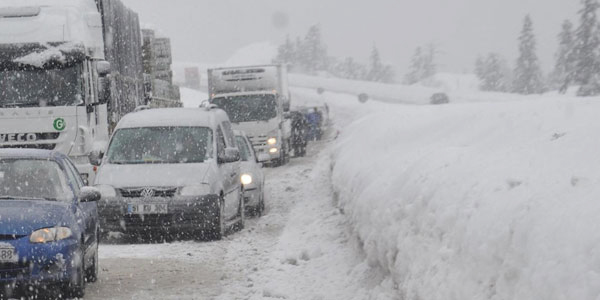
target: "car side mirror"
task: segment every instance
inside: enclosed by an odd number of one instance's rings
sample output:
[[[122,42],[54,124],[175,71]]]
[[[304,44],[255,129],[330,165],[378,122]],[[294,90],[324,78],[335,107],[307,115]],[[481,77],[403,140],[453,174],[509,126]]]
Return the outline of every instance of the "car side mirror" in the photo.
[[[227,148],[219,155],[218,162],[219,164],[236,162],[240,160],[240,154],[239,149],[235,148]]]
[[[104,153],[99,151],[92,151],[89,155],[88,157],[91,165],[94,166],[100,166],[103,158],[104,158]]]
[[[101,194],[100,192],[97,188],[93,187],[83,187],[80,192],[79,197],[79,201],[80,203],[84,203],[97,202],[101,200]]]

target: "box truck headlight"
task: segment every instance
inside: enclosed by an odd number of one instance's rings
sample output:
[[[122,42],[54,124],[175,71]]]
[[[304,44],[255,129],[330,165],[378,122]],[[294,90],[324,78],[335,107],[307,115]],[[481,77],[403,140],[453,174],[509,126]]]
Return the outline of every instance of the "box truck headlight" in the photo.
[[[243,174],[241,177],[241,183],[245,186],[252,184],[253,180],[252,176],[249,174]]]
[[[269,138],[267,141],[268,145],[273,145],[277,144],[277,138],[276,138],[272,137],[274,138]]]
[[[272,148],[270,150],[269,148],[269,152],[272,154],[275,154],[279,151],[278,148]]]

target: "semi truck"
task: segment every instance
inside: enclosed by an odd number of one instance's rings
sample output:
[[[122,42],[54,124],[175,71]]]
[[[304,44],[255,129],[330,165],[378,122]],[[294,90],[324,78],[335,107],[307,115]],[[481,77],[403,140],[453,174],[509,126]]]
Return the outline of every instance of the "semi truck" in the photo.
[[[72,158],[83,177],[91,181],[95,173],[93,164],[99,160],[107,144],[111,130],[124,115],[145,104],[145,98],[141,32],[138,15],[118,0],[2,0],[0,4],[0,148],[31,148],[55,150],[67,154]]]
[[[169,38],[157,35],[156,30],[145,27],[142,31],[143,42],[142,49],[142,53],[144,72],[144,81],[146,100],[150,107],[156,108],[175,107],[179,107],[183,106],[180,98],[180,90],[178,86],[173,84],[172,55],[171,42]]]
[[[234,129],[244,131],[248,136],[260,162],[276,165],[282,165],[289,161],[291,129],[291,122],[288,116],[291,103],[291,95],[289,91],[287,69],[285,65],[262,65],[258,66],[232,67],[209,69],[208,74],[209,103],[216,105],[227,112],[233,124]]]

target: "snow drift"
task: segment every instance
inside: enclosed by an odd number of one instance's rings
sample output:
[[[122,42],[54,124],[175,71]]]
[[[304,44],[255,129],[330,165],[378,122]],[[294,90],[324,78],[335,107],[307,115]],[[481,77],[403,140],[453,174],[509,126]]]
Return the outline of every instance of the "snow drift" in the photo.
[[[443,106],[386,106],[386,110],[366,116],[346,128],[340,137],[333,155],[334,162],[332,178],[340,204],[348,216],[371,265],[379,267],[397,283],[403,299],[598,299],[600,291],[600,200],[599,140],[600,120],[597,116],[600,106],[596,99],[551,99],[515,102],[447,105]]]

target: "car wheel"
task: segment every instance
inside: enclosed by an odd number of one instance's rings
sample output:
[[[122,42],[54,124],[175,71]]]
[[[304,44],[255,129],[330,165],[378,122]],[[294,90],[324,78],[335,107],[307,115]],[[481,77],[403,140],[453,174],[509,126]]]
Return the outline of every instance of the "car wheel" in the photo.
[[[238,217],[238,221],[234,227],[235,232],[236,231],[241,231],[245,226],[245,205],[243,193],[243,189],[241,188],[240,187],[239,200]]]
[[[96,247],[94,256],[92,264],[86,271],[86,280],[88,283],[92,283],[98,281],[99,266],[98,262],[99,260],[98,245],[97,243]],[[99,243],[99,236],[97,233],[96,238],[96,240],[98,244]]]
[[[83,251],[79,251],[82,253],[79,253],[81,261],[75,272],[72,277],[71,282],[66,283],[66,287],[64,290],[67,296],[73,298],[83,298],[85,294],[85,288],[86,284],[85,275],[85,262],[84,255]]]
[[[213,240],[221,240],[226,234],[226,227],[224,218],[225,214],[224,208],[225,210],[224,199],[222,194],[218,202],[213,209],[215,210],[211,222],[208,227],[211,228],[210,234]]]

